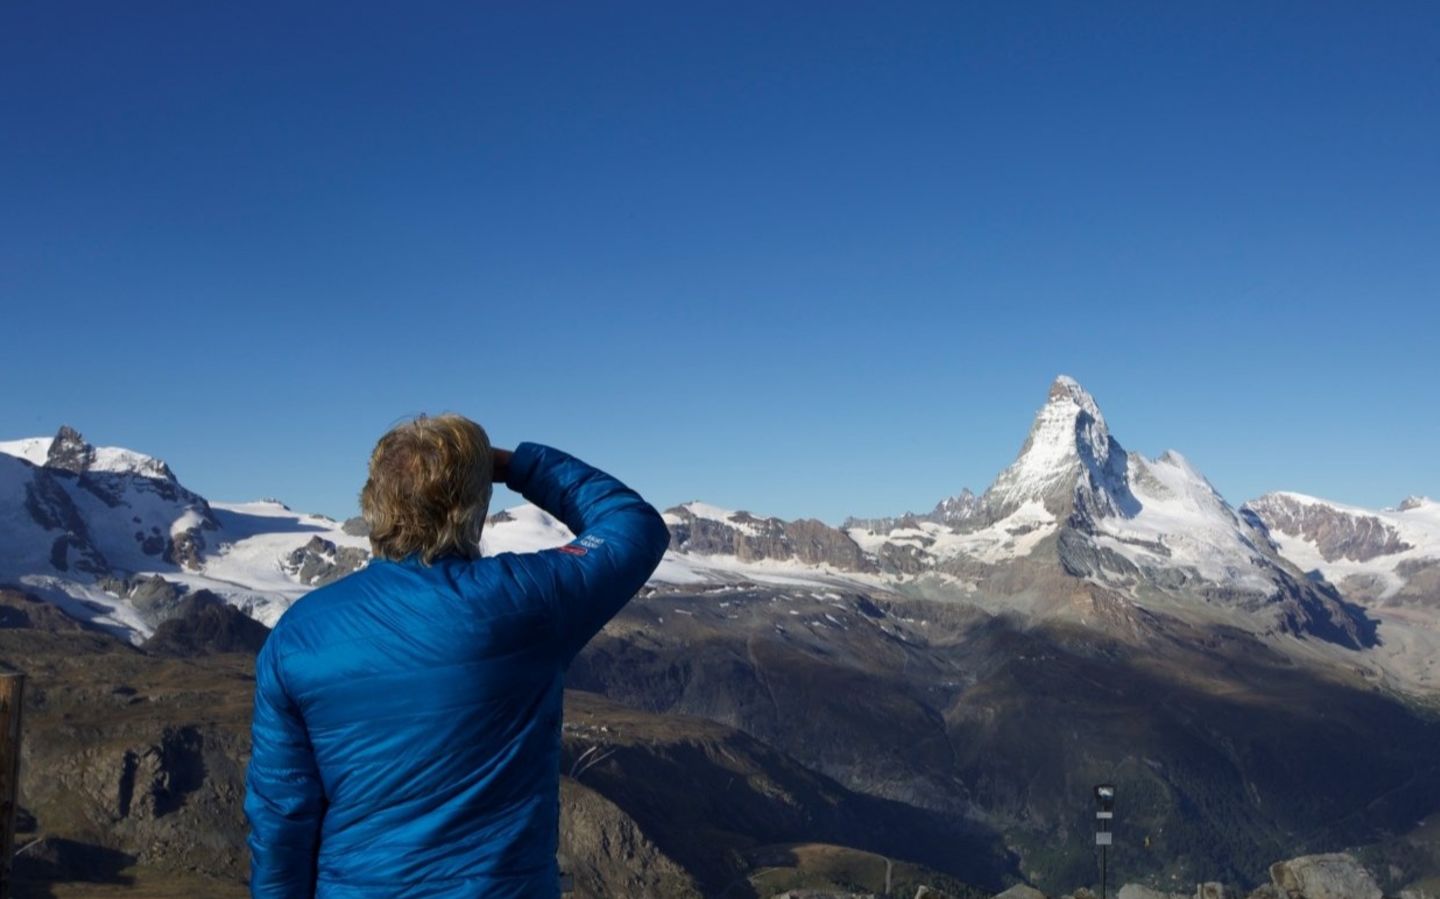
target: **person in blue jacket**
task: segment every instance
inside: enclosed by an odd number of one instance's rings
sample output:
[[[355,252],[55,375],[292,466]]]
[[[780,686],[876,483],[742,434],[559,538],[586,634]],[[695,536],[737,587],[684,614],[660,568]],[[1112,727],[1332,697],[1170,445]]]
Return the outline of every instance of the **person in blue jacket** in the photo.
[[[374,555],[367,567],[307,594],[282,616],[257,657],[251,757],[246,776],[252,897],[347,899],[470,897],[543,899],[559,895],[557,851],[563,676],[573,657],[641,587],[661,561],[670,536],[662,517],[640,495],[610,475],[552,446],[523,441],[511,453],[493,448],[481,426],[457,414],[416,418],[389,431],[375,446],[361,500]],[[503,483],[566,524],[576,539],[554,549],[480,557],[478,544],[495,481]]]

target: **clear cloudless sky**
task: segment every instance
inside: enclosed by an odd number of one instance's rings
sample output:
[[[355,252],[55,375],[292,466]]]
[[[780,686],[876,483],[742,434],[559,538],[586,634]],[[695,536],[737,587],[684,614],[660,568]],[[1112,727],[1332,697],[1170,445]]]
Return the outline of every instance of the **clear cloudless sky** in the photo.
[[[1234,503],[1280,488],[1376,507],[1440,489],[1440,12],[1434,2],[1106,3],[159,3],[5,3],[0,31],[0,439],[47,434],[66,422],[96,441],[164,457],[188,486],[217,501],[275,496],[300,509],[350,516],[374,438],[407,414],[454,409],[481,421],[499,446],[529,439],[562,447],[620,476],[662,507],[697,498],[759,513],[827,519],[925,509],[964,486],[981,489],[1014,457],[1054,375],[1072,374],[1096,396],[1120,442],[1143,453],[1179,449]]]

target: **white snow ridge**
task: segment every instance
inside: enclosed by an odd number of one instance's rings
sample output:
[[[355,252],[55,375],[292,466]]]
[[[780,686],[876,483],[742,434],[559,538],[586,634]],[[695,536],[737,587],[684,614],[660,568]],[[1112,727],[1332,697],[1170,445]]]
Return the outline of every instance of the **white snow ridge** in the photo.
[[[664,513],[673,541],[649,585],[655,590],[715,592],[788,587],[921,597],[968,604],[988,612],[1037,616],[1063,615],[1084,626],[1099,626],[1094,605],[1075,601],[1090,591],[1116,607],[1242,629],[1312,653],[1340,645],[1400,690],[1440,691],[1440,503],[1414,496],[1389,510],[1364,509],[1291,493],[1270,493],[1236,511],[1182,455],[1170,450],[1153,459],[1123,449],[1093,397],[1073,377],[1056,378],[1014,461],[977,497],[965,490],[924,513],[827,525],[809,518],[787,521],[691,500]],[[162,460],[123,448],[92,446],[70,428],[57,435],[0,442],[0,583],[15,583],[78,616],[140,643],[155,629],[157,616],[134,597],[138,583],[155,574],[185,590],[209,590],[268,625],[315,586],[363,566],[369,543],[362,531],[322,516],[294,512],[276,502],[214,503],[183,487]],[[528,503],[492,515],[481,539],[482,555],[542,550],[574,539],[563,523]],[[1362,619],[1368,614],[1381,639],[1366,641]]]

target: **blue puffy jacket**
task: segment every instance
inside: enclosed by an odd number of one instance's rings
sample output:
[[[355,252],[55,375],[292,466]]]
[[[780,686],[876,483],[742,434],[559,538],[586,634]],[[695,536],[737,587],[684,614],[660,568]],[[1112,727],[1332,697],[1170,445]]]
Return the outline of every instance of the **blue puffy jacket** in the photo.
[[[503,553],[475,560],[443,556],[427,568],[414,556],[401,561],[374,560],[364,569],[306,595],[282,616],[257,657],[252,749],[244,808],[250,822],[251,896],[293,899],[426,899],[430,897],[555,897],[559,893],[557,865],[559,766],[564,671],[581,648],[633,596],[657,566],[669,541],[667,527],[655,509],[617,479],[559,450],[526,441],[513,450],[506,485],[563,521],[577,537],[564,547],[529,553]]]

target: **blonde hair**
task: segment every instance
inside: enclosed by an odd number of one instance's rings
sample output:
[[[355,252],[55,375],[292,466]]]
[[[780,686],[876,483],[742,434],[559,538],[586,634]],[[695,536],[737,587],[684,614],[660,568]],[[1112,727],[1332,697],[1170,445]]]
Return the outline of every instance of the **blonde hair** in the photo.
[[[417,552],[427,567],[440,555],[453,554],[472,559],[479,556],[479,542],[493,490],[493,453],[487,433],[476,423],[459,414],[447,413],[432,417],[423,414],[394,427],[379,439],[370,457],[368,478],[359,496],[362,514],[369,527],[372,552],[378,557],[397,561]]]

